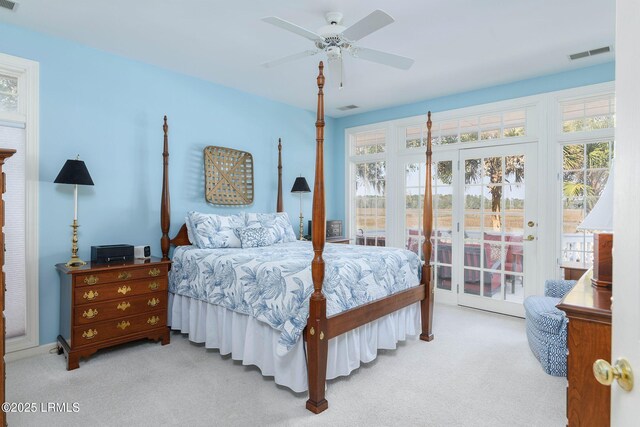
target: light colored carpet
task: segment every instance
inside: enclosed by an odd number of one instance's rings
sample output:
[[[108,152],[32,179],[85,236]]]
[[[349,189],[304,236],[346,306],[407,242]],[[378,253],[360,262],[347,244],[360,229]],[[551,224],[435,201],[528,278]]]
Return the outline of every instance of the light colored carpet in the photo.
[[[525,335],[524,320],[465,308],[436,305],[434,327],[435,339],[431,344],[411,339],[394,351],[382,351],[375,361],[362,367],[350,376],[329,382],[327,394],[329,409],[318,416],[305,410],[306,397],[277,386],[271,379],[262,377],[257,368],[249,367],[193,344],[180,334],[173,334],[171,344],[166,346],[149,342],[139,342],[100,352],[87,361],[82,361],[79,369],[67,373],[63,355],[46,355],[10,362],[7,367],[7,401],[12,402],[79,402],[79,413],[8,414],[9,426],[58,425],[70,426],[131,425],[248,425],[323,425],[376,426],[380,425],[489,426],[565,426],[565,379],[546,375],[528,348]]]

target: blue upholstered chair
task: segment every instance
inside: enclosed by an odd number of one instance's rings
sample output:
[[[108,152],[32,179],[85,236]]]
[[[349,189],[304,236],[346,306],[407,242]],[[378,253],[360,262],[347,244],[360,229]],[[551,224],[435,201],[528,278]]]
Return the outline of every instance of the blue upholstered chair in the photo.
[[[526,331],[529,345],[533,353],[540,362],[545,372],[554,376],[567,376],[567,327],[568,321],[564,312],[556,308],[560,300],[569,292],[576,282],[564,280],[546,280],[545,285],[545,296],[529,296],[524,300]]]

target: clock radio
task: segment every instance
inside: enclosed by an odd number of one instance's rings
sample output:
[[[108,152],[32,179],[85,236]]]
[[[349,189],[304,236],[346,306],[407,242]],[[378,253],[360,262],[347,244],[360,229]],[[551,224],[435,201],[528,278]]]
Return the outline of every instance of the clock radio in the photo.
[[[135,246],[134,249],[134,257],[137,259],[143,259],[150,258],[151,253],[150,252],[150,246],[146,245],[144,246]]]

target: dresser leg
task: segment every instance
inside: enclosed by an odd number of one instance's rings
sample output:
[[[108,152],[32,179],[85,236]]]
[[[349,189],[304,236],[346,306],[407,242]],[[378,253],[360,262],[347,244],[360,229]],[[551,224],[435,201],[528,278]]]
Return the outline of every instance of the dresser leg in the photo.
[[[170,332],[168,328],[166,328],[165,332],[162,336],[161,341],[161,343],[163,346],[169,344],[170,342]]]
[[[79,361],[80,357],[79,354],[72,353],[68,353],[67,356],[67,369],[68,371],[73,370],[79,368]]]

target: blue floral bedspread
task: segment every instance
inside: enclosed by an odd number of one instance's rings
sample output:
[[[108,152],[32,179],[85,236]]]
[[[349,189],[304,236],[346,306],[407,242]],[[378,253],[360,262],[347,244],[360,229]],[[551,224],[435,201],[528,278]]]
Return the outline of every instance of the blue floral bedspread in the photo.
[[[271,326],[281,332],[278,347],[279,354],[284,354],[296,344],[306,324],[309,312],[309,297],[313,291],[313,287],[310,267],[313,254],[311,243],[297,241],[256,248],[199,249],[194,246],[183,246],[176,248],[169,276],[169,288],[172,293],[222,306],[233,311],[251,316]],[[327,301],[327,315],[331,316],[419,284],[420,259],[413,252],[402,249],[335,244],[326,244],[323,256],[325,263],[325,275],[323,291]]]

